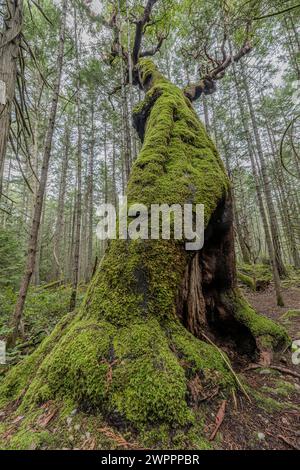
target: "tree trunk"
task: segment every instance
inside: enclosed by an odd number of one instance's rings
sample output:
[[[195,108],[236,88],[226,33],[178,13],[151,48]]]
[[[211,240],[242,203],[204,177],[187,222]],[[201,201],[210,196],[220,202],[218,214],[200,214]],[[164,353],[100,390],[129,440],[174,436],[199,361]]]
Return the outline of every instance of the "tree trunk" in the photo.
[[[73,275],[72,290],[70,302],[70,311],[74,310],[76,305],[77,291],[79,279],[80,244],[81,240],[81,227],[82,205],[82,140],[81,117],[81,113],[80,86],[81,88],[79,73],[80,72],[79,65],[78,35],[77,28],[76,8],[75,11],[75,37],[76,59],[76,73],[78,74],[77,83],[77,92],[76,96],[77,106],[77,130],[78,134],[77,143],[77,179],[76,202],[76,224],[75,231],[74,250]]]
[[[12,105],[15,95],[15,89],[17,73],[17,60],[19,55],[20,41],[20,35],[22,28],[22,22],[23,0],[6,0],[6,12],[4,20],[4,27],[0,41],[0,130],[1,128],[0,137],[0,200],[3,188],[3,180],[4,166],[7,144],[9,136],[11,117]]]
[[[112,240],[78,314],[65,317],[52,334],[29,359],[30,367],[25,364],[8,373],[1,385],[1,397],[21,400],[23,409],[55,399],[70,401],[83,412],[100,413],[108,423],[132,431],[142,444],[148,446],[146,432],[154,434],[161,428],[171,441],[189,429],[193,430],[203,411],[202,402],[218,390],[229,396],[237,382],[228,365],[229,358],[212,344],[226,344],[233,355],[235,350],[253,360],[263,351],[284,348],[289,340],[283,328],[258,314],[247,304],[236,287],[236,281],[230,185],[223,166],[214,145],[182,91],[163,77],[149,60],[140,60],[139,66],[143,84],[149,92],[133,118],[139,134],[144,141],[141,152],[132,170],[127,190],[128,204],[143,203],[149,208],[152,203],[205,204],[205,245],[200,251],[185,251],[185,240]]]
[[[272,267],[274,284],[278,305],[283,306],[284,304],[281,292],[280,279],[275,254],[274,248],[269,229],[266,212],[263,201],[263,197],[261,189],[259,176],[257,170],[254,153],[251,141],[251,137],[249,127],[247,121],[242,99],[240,87],[236,73],[235,65],[233,63],[233,75],[237,93],[238,103],[241,118],[244,129],[252,170],[253,173],[259,209],[262,220],[270,260]]]
[[[53,277],[55,281],[59,276],[62,280],[64,271],[62,263],[61,254],[62,232],[63,232],[64,220],[65,195],[66,191],[67,175],[69,160],[70,135],[70,131],[68,123],[66,121],[65,125],[64,144],[64,151],[61,164],[60,180],[57,210],[57,215],[54,234],[54,241],[53,245],[54,261]]]
[[[47,181],[48,172],[56,115],[62,74],[64,50],[66,20],[67,0],[64,0],[62,13],[57,64],[57,78],[54,86],[48,126],[45,143],[44,153],[41,168],[40,179],[36,199],[34,213],[30,233],[29,243],[25,271],[21,284],[18,298],[12,320],[13,331],[11,335],[8,339],[8,345],[14,346],[18,336],[20,324],[22,319],[23,311],[28,289],[35,266],[36,255],[38,244],[38,238],[45,192]]]
[[[88,186],[87,190],[88,194],[88,230],[87,253],[87,265],[85,277],[87,283],[91,278],[93,270],[93,218],[94,196],[94,170],[95,136],[94,113],[94,106],[92,102],[91,115],[91,136],[89,156],[88,171]]]
[[[207,97],[203,94],[202,98],[203,106],[204,120],[207,133],[210,135],[210,129],[209,114],[208,110]]]

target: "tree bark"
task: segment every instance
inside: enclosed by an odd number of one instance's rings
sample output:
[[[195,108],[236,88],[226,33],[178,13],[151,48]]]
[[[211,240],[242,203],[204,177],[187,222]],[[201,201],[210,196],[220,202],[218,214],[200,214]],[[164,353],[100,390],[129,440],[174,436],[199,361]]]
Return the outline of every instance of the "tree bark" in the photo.
[[[78,134],[77,141],[77,178],[76,201],[76,221],[74,245],[73,277],[71,298],[70,301],[70,311],[74,310],[76,306],[77,291],[79,279],[80,246],[81,240],[81,228],[82,206],[82,137],[81,110],[80,91],[81,87],[79,74],[80,70],[79,65],[79,58],[77,22],[76,10],[75,8],[74,22],[75,20],[74,30],[75,34],[76,62],[76,71],[78,75],[77,82],[76,104],[77,106],[77,130]]]
[[[254,151],[252,146],[250,130],[246,119],[246,115],[244,107],[239,83],[237,77],[235,66],[233,63],[233,74],[238,100],[238,105],[240,110],[240,114],[244,130],[253,174],[254,178],[260,213],[262,220],[270,260],[272,267],[274,284],[278,305],[283,306],[284,303],[281,292],[280,279],[272,240],[269,229],[267,217],[263,201],[263,197],[261,189],[259,177],[255,161]]]
[[[85,277],[87,283],[91,279],[93,268],[94,263],[93,262],[93,218],[94,196],[94,170],[95,136],[94,111],[94,105],[92,102],[91,113],[91,136],[89,156],[88,171],[88,186],[87,190],[88,194],[88,231],[87,254],[87,265]]]
[[[22,19],[23,5],[23,0],[6,0],[6,13],[4,19],[4,27],[0,41],[0,130],[1,128],[0,137],[0,200],[3,189],[3,179],[5,158],[10,127],[12,106],[15,95],[15,91],[17,72],[17,63],[19,55],[20,45],[20,37],[23,23]]]
[[[54,281],[60,276],[61,279],[63,279],[64,271],[63,264],[62,266],[61,252],[62,236],[64,224],[64,219],[65,199],[67,179],[67,174],[69,162],[70,132],[69,126],[67,122],[65,122],[64,141],[64,150],[62,158],[61,166],[60,179],[58,201],[57,210],[57,214],[55,226],[53,247],[54,257],[54,262],[53,275]]]
[[[245,89],[247,102],[250,114],[251,121],[256,143],[257,153],[259,160],[263,183],[263,187],[264,191],[269,215],[270,227],[274,250],[278,273],[283,277],[287,275],[286,269],[284,265],[280,240],[279,231],[276,213],[272,197],[272,193],[263,150],[262,147],[261,140],[257,124],[251,96],[250,93],[245,72],[243,66],[242,68],[243,84]]]

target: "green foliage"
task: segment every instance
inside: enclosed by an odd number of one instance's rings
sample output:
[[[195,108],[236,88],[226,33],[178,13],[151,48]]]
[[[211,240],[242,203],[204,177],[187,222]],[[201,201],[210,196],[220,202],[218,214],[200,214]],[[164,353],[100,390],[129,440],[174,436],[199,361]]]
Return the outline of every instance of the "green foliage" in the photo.
[[[23,262],[22,243],[21,245],[16,231],[10,228],[0,228],[0,290],[7,287],[16,288],[20,279]]]
[[[51,287],[52,286],[31,287],[28,292],[24,310],[24,324],[25,334],[24,338],[20,338],[15,348],[7,351],[7,362],[9,367],[19,362],[32,352],[43,339],[49,335],[57,324],[69,309],[70,296],[72,291],[71,286]],[[14,310],[17,296],[17,292],[10,288],[0,289],[0,339],[5,339],[11,331],[10,322],[11,316]],[[80,290],[77,299],[77,305],[81,304],[83,294]]]
[[[201,341],[190,334],[176,316],[176,301],[179,287],[192,254],[185,251],[183,242],[164,240],[113,240],[90,286],[79,312],[62,318],[54,330],[25,361],[9,371],[0,386],[1,405],[20,399],[19,412],[34,410],[42,403],[51,400],[63,401],[93,412],[101,412],[134,430],[145,434],[159,426],[158,439],[166,441],[166,433],[170,437],[175,430],[178,447],[183,441],[183,434],[189,430],[198,448],[208,447],[195,426],[201,412],[201,404],[194,405],[189,401],[190,381],[198,378],[204,390],[217,389],[226,395],[235,385],[235,381],[218,349]],[[141,152],[132,169],[127,195],[129,204],[144,203],[147,207],[154,203],[204,204],[206,225],[220,202],[227,195],[229,184],[223,165],[214,145],[182,91],[163,77],[150,60],[141,60],[139,64],[142,80],[151,85],[144,102],[134,111],[138,115],[154,99],[147,122],[145,138]],[[261,340],[270,339],[275,348],[289,340],[282,328],[258,315],[245,303],[237,292],[233,302],[236,306],[236,318]]]
[[[289,310],[283,314],[280,318],[285,321],[289,321],[295,318],[296,318],[300,317],[300,310],[298,309],[291,309],[293,310]]]
[[[268,392],[274,395],[276,395],[280,397],[288,397],[292,394],[297,392],[294,384],[291,383],[280,379],[275,379],[274,382],[274,386],[270,387],[264,386],[262,390],[268,393]]]
[[[47,334],[49,334],[60,319],[68,312],[71,292],[72,290],[71,285],[61,286],[62,287],[48,288],[43,286],[30,288],[29,293],[26,300],[24,312],[25,329],[31,332],[37,331],[39,329],[44,329]],[[82,299],[82,294],[79,292],[78,303],[79,305]]]

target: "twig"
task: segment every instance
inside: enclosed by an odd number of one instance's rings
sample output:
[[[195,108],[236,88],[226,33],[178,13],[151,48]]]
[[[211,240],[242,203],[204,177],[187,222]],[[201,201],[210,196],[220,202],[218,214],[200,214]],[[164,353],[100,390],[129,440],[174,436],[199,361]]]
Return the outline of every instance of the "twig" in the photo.
[[[252,21],[254,21],[263,19],[280,15],[281,14],[288,12],[300,7],[300,4],[298,4],[283,10],[273,13],[268,14],[258,17],[256,17],[252,18]]]
[[[283,441],[288,445],[296,450],[300,450],[300,446],[299,448],[298,446],[294,444],[286,438],[284,436],[280,435],[278,435],[278,439],[279,438]]]

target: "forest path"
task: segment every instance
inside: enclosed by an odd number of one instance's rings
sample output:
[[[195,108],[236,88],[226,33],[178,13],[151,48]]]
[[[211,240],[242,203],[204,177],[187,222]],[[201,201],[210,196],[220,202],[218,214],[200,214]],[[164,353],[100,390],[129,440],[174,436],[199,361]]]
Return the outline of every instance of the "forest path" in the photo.
[[[292,376],[277,370],[266,368],[245,370],[242,375],[253,390],[256,399],[249,403],[245,397],[241,395],[228,403],[224,419],[219,434],[216,438],[216,447],[229,450],[250,449],[300,449],[300,378]],[[261,313],[281,323],[287,328],[292,340],[300,340],[300,286],[283,288],[283,294],[285,302],[285,308],[277,307],[274,289],[271,284],[266,290],[259,292],[253,292],[246,288],[242,289],[249,302]],[[292,364],[292,351],[288,351],[280,358],[275,359],[273,365],[289,369],[300,375],[300,365]],[[213,405],[217,414],[220,404],[220,398]],[[213,424],[207,420],[207,433],[213,428]],[[285,315],[290,311],[294,311],[292,315]]]

